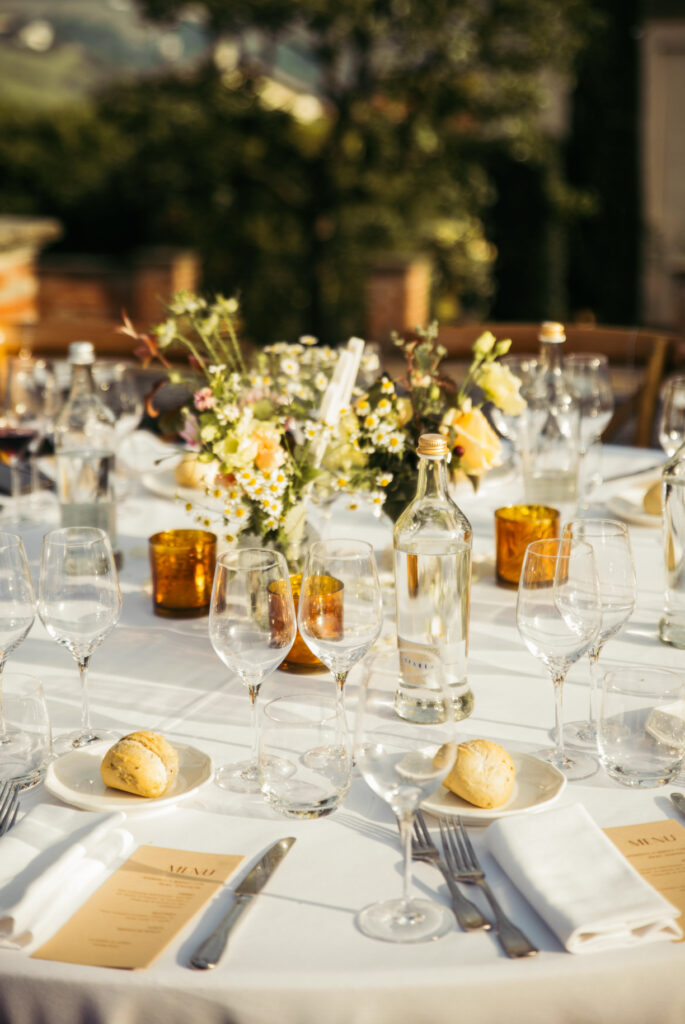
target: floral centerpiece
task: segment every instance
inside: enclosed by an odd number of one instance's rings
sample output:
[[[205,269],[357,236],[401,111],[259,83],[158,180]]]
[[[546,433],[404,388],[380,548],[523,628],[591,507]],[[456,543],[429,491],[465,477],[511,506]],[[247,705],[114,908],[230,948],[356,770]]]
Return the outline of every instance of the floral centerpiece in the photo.
[[[437,323],[417,330],[415,339],[394,339],[406,358],[406,371],[396,382],[382,372],[366,391],[350,385],[347,395],[335,386],[340,353],[306,335],[296,343],[278,342],[255,351],[248,360],[239,340],[239,306],[236,299],[217,296],[211,301],[180,292],[169,307],[169,317],[149,334],[138,334],[127,317],[120,331],[134,338],[145,364],[156,358],[165,366],[170,383],[185,385],[187,396],[179,415],[178,432],[200,461],[213,467],[213,478],[190,506],[204,526],[220,520],[228,544],[250,534],[288,550],[302,540],[308,499],[348,493],[354,506],[360,492],[378,509],[386,508],[394,518],[414,494],[416,479],[415,445],[420,432],[439,431],[448,438],[454,466],[475,484],[499,460],[500,444],[481,407],[491,401],[510,415],[522,410],[518,381],[498,360],[511,345],[485,332],[473,345],[473,360],[460,386],[441,373],[440,364],[446,352],[437,342]],[[155,415],[154,396],[148,396],[147,410]],[[364,344],[352,338],[357,350]]]

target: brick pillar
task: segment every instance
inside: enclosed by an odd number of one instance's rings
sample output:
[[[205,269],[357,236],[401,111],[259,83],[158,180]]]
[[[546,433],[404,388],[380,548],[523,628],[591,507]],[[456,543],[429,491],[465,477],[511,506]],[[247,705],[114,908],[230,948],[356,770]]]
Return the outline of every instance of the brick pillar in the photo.
[[[393,329],[400,334],[411,331],[417,326],[425,325],[430,317],[431,268],[429,260],[418,257],[412,260],[393,258],[382,261],[371,270],[367,284],[367,311],[366,340],[387,344]]]

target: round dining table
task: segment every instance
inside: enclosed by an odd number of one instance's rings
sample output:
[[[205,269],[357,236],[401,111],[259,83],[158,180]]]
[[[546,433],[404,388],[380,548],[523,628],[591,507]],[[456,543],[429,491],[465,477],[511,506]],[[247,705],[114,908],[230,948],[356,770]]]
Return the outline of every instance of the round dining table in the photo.
[[[402,859],[394,815],[356,773],[343,803],[328,817],[294,821],[279,814],[259,795],[229,793],[210,780],[178,802],[129,813],[124,824],[136,843],[245,857],[243,866],[146,969],[122,970],[31,958],[34,946],[0,950],[0,1021],[4,1024],[452,1024],[457,1021],[473,1024],[682,1024],[685,1019],[685,942],[661,942],[579,955],[569,953],[503,872],[486,847],[487,821],[468,830],[502,908],[540,948],[537,957],[508,960],[492,932],[464,932],[456,925],[438,941],[397,945],[365,937],[355,923],[358,912],[371,903],[401,894]],[[174,620],[153,614],[147,540],[156,530],[195,525],[193,513],[176,497],[171,470],[163,463],[130,470],[116,510],[123,605],[120,622],[92,656],[89,679],[93,724],[120,735],[146,728],[210,756],[215,767],[244,757],[251,747],[250,706],[246,688],[220,661],[209,642],[207,617]],[[553,691],[547,669],[527,651],[515,625],[516,590],[496,585],[494,570],[493,510],[523,498],[514,463],[508,463],[486,476],[477,492],[460,484],[453,494],[472,523],[474,534],[468,674],[475,700],[474,714],[459,724],[459,741],[483,736],[514,752],[535,752],[548,745],[553,724]],[[657,629],[664,598],[663,553],[659,517],[645,518],[635,496],[656,473],[659,452],[611,446],[603,452],[605,479],[585,514],[623,517],[629,524],[638,581],[637,606],[625,628],[605,646],[600,661],[666,666],[685,672],[685,652],[659,642]],[[657,789],[630,789],[614,781],[599,767],[593,777],[566,785],[553,806],[582,804],[599,828],[664,821],[679,817],[668,796],[684,779]],[[7,665],[42,679],[55,738],[79,723],[80,697],[76,665],[69,653],[50,638],[38,619]],[[231,906],[236,879],[275,841],[287,835],[297,841],[234,932],[217,968],[203,972],[189,967],[189,955]],[[368,537],[376,549],[384,590],[385,626],[372,657],[393,649],[392,525],[362,507],[352,512],[343,498],[329,511],[311,510],[323,535]],[[289,692],[335,692],[328,671],[305,674],[278,670],[263,682],[259,704]],[[59,523],[58,505],[46,494],[35,522],[13,528],[24,540],[36,585],[42,536]],[[585,657],[571,668],[564,688],[564,716],[570,722],[587,716],[589,668]],[[450,904],[447,887],[433,865],[414,863],[413,885],[419,894]],[[43,784],[22,794],[21,813],[58,800]],[[350,673],[345,694],[348,719],[352,725],[364,662]],[[488,904],[470,890],[469,895],[487,913]]]

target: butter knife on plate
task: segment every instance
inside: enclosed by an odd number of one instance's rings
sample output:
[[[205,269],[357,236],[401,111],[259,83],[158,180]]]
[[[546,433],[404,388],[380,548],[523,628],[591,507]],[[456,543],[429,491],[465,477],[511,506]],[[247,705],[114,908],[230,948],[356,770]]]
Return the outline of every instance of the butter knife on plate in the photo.
[[[685,816],[685,797],[682,793],[674,792],[669,795],[672,801],[681,814],[681,815]]]
[[[190,965],[198,969],[208,969],[216,966],[225,949],[230,932],[244,912],[251,904],[278,866],[295,841],[295,837],[288,837],[280,840],[271,846],[239,883],[235,890],[235,899],[231,907],[222,919],[217,927],[197,948],[190,957]]]

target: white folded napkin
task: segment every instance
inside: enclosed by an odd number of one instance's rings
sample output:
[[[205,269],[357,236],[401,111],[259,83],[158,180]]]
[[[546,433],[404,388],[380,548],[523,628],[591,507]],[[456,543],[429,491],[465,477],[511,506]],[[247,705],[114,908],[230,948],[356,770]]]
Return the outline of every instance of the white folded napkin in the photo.
[[[132,835],[119,827],[126,817],[123,813],[91,813],[49,804],[41,804],[32,809],[0,841],[0,946],[15,948],[26,946],[41,934],[48,935],[70,916],[105,877],[114,863],[126,857],[134,847]]]
[[[578,804],[531,815],[499,819],[487,828],[486,841],[503,870],[554,932],[570,953],[585,953],[638,945],[645,942],[679,939],[683,933],[675,920],[680,911],[662,897],[629,863],[596,824],[582,805]]]

